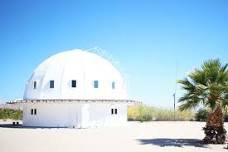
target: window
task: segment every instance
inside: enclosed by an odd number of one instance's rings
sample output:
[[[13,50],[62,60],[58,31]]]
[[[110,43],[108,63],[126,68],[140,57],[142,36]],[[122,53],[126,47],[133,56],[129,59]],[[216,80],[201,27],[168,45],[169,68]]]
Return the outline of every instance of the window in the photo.
[[[33,84],[33,89],[36,89],[37,87],[37,82],[35,80]]]
[[[94,80],[94,88],[98,88],[98,80]]]
[[[76,80],[72,80],[71,84],[72,88],[76,88]]]
[[[54,88],[54,80],[50,80],[50,88]]]
[[[31,115],[36,115],[37,113],[37,109],[31,109]]]
[[[115,89],[115,82],[113,80],[112,85],[112,89]]]
[[[117,109],[115,109],[115,114],[117,114]]]
[[[114,114],[117,115],[117,109],[111,109],[111,114],[114,115]]]

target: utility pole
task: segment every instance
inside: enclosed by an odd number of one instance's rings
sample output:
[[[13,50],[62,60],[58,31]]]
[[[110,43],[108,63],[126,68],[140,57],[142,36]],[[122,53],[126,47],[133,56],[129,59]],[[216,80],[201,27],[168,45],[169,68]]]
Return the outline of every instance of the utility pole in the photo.
[[[174,93],[173,96],[173,100],[174,104],[173,102],[174,105],[174,122],[176,118],[175,117],[176,117],[175,114],[176,109],[175,111],[176,107],[176,102],[175,104],[176,100],[176,93]]]

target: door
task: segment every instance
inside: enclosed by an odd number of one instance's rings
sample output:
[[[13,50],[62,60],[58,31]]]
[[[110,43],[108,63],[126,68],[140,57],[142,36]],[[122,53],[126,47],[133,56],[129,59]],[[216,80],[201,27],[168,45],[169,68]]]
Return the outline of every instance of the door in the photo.
[[[89,126],[89,104],[84,104],[86,105],[82,105],[81,112],[81,127],[84,128],[88,128]]]

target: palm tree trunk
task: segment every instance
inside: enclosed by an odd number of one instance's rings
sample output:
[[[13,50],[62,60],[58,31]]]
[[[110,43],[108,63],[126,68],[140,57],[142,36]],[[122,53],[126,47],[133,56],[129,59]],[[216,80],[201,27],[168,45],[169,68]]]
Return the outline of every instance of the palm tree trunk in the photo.
[[[222,109],[220,105],[217,105],[214,111],[208,115],[206,126],[203,129],[205,134],[205,138],[203,139],[204,143],[209,144],[224,144],[226,140],[226,131],[224,127],[224,122]]]

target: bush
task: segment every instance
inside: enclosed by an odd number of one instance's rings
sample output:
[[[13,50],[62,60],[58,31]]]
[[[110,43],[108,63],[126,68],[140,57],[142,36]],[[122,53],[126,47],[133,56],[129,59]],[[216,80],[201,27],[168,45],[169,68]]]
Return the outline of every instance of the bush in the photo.
[[[149,121],[152,120],[152,109],[149,107],[145,106],[141,105],[143,106],[139,106],[139,116],[138,114],[137,120],[141,121],[141,122],[145,121]]]
[[[208,116],[208,111],[205,109],[199,109],[196,114],[195,116],[195,120],[198,121],[206,121],[206,120]]]
[[[128,107],[128,120],[131,121],[139,121],[143,122],[144,121],[148,121],[152,120],[152,114],[153,116],[152,108],[144,105],[137,105],[139,106],[134,106]]]
[[[195,120],[198,121],[206,121],[209,113],[206,109],[200,109],[196,112],[195,116]],[[228,113],[225,111],[223,111],[224,117],[223,115],[224,119],[224,122],[228,122]]]
[[[128,120],[133,121],[142,121],[140,122],[147,121],[155,120],[160,121],[173,121],[174,119],[174,114],[173,110],[169,109],[158,108],[150,106],[142,105],[137,105],[139,106],[134,106],[128,107]],[[174,120],[182,121],[193,120],[194,118],[194,113],[190,111],[186,111],[180,112],[182,111],[176,111],[176,119]]]
[[[139,113],[140,115],[138,106],[131,106],[129,107],[128,108],[128,120],[131,121],[136,121],[137,119],[138,117],[139,119]]]
[[[228,114],[226,114],[228,113],[224,114],[224,122],[228,122]]]
[[[18,120],[22,119],[22,111],[21,110],[17,110],[4,108],[0,108],[0,119],[9,119]]]

